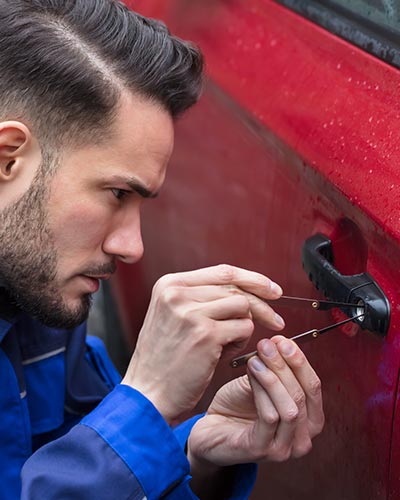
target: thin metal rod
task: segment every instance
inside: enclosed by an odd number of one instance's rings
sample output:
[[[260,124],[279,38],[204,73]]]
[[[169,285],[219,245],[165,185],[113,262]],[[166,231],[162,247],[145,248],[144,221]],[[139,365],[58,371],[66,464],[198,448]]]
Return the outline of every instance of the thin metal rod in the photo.
[[[325,333],[331,330],[349,322],[361,317],[365,316],[365,313],[362,313],[342,321],[333,325],[328,326],[318,330],[318,333],[321,334]]]
[[[313,299],[308,298],[296,297],[283,295],[273,303],[277,305],[284,305],[285,300],[289,302],[287,305],[291,305],[290,302],[300,302],[311,305],[315,309],[319,309],[320,305],[326,306],[337,307],[344,307],[365,308],[365,304],[362,303],[358,304],[341,302],[325,300]],[[283,303],[279,304],[279,302],[281,299]]]
[[[314,339],[319,333],[319,330],[313,329],[297,335],[293,337],[289,338],[289,340],[297,340],[301,338],[306,336],[313,335]]]
[[[325,327],[321,329],[313,329],[294,336],[289,338],[289,340],[296,340],[310,335],[314,338],[316,338],[320,335],[363,316],[365,315],[364,313],[352,317],[335,324]],[[234,368],[245,365],[250,358],[258,354],[258,351],[254,351],[232,359],[230,364]]]

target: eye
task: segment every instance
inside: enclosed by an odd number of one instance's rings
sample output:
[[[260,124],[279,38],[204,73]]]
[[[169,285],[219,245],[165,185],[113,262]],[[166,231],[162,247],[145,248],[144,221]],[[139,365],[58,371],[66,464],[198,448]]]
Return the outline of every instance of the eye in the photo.
[[[131,193],[130,191],[116,188],[111,189],[111,190],[114,196],[119,200],[123,199],[125,197]]]

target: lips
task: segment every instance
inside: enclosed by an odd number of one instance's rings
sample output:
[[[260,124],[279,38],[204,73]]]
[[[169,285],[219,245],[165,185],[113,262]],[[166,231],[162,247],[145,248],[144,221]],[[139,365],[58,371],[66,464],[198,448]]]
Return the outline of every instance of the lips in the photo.
[[[85,284],[85,288],[87,289],[87,293],[94,293],[98,291],[99,287],[99,280],[98,278],[85,275],[80,275],[81,279],[83,280]]]
[[[105,274],[103,275],[83,275],[86,277],[96,280],[109,280],[111,276],[111,274]]]

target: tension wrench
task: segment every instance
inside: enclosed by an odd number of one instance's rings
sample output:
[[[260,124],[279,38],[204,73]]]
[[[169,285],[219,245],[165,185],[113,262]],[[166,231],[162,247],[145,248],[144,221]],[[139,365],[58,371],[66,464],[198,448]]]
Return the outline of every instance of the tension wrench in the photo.
[[[295,303],[306,306],[310,305],[313,309],[318,310],[328,310],[337,307],[351,307],[360,309],[361,308],[365,308],[365,305],[361,303],[359,304],[341,302],[315,299],[296,297],[282,295],[280,298],[273,301],[267,301],[280,306],[291,306]]]
[[[314,338],[316,338],[320,335],[363,316],[365,315],[364,311],[363,313],[326,327],[319,329],[314,329],[301,333],[290,338],[288,340],[296,340],[310,335]],[[258,354],[258,351],[253,351],[253,352],[234,358],[230,363],[233,368],[239,367],[245,365],[250,358]]]

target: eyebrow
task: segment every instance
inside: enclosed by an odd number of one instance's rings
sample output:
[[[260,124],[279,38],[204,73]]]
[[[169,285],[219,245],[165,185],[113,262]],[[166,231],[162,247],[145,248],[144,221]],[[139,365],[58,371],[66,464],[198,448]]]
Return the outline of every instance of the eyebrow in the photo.
[[[155,198],[157,197],[159,193],[158,191],[154,192],[148,189],[141,183],[135,178],[128,178],[116,176],[113,180],[126,183],[132,190],[133,191],[137,192],[141,197],[146,198]]]
[[[136,181],[130,180],[125,180],[126,184],[134,191],[135,191],[141,196],[144,198],[155,198],[157,197],[159,193],[157,192],[153,192],[144,187],[144,186]]]

